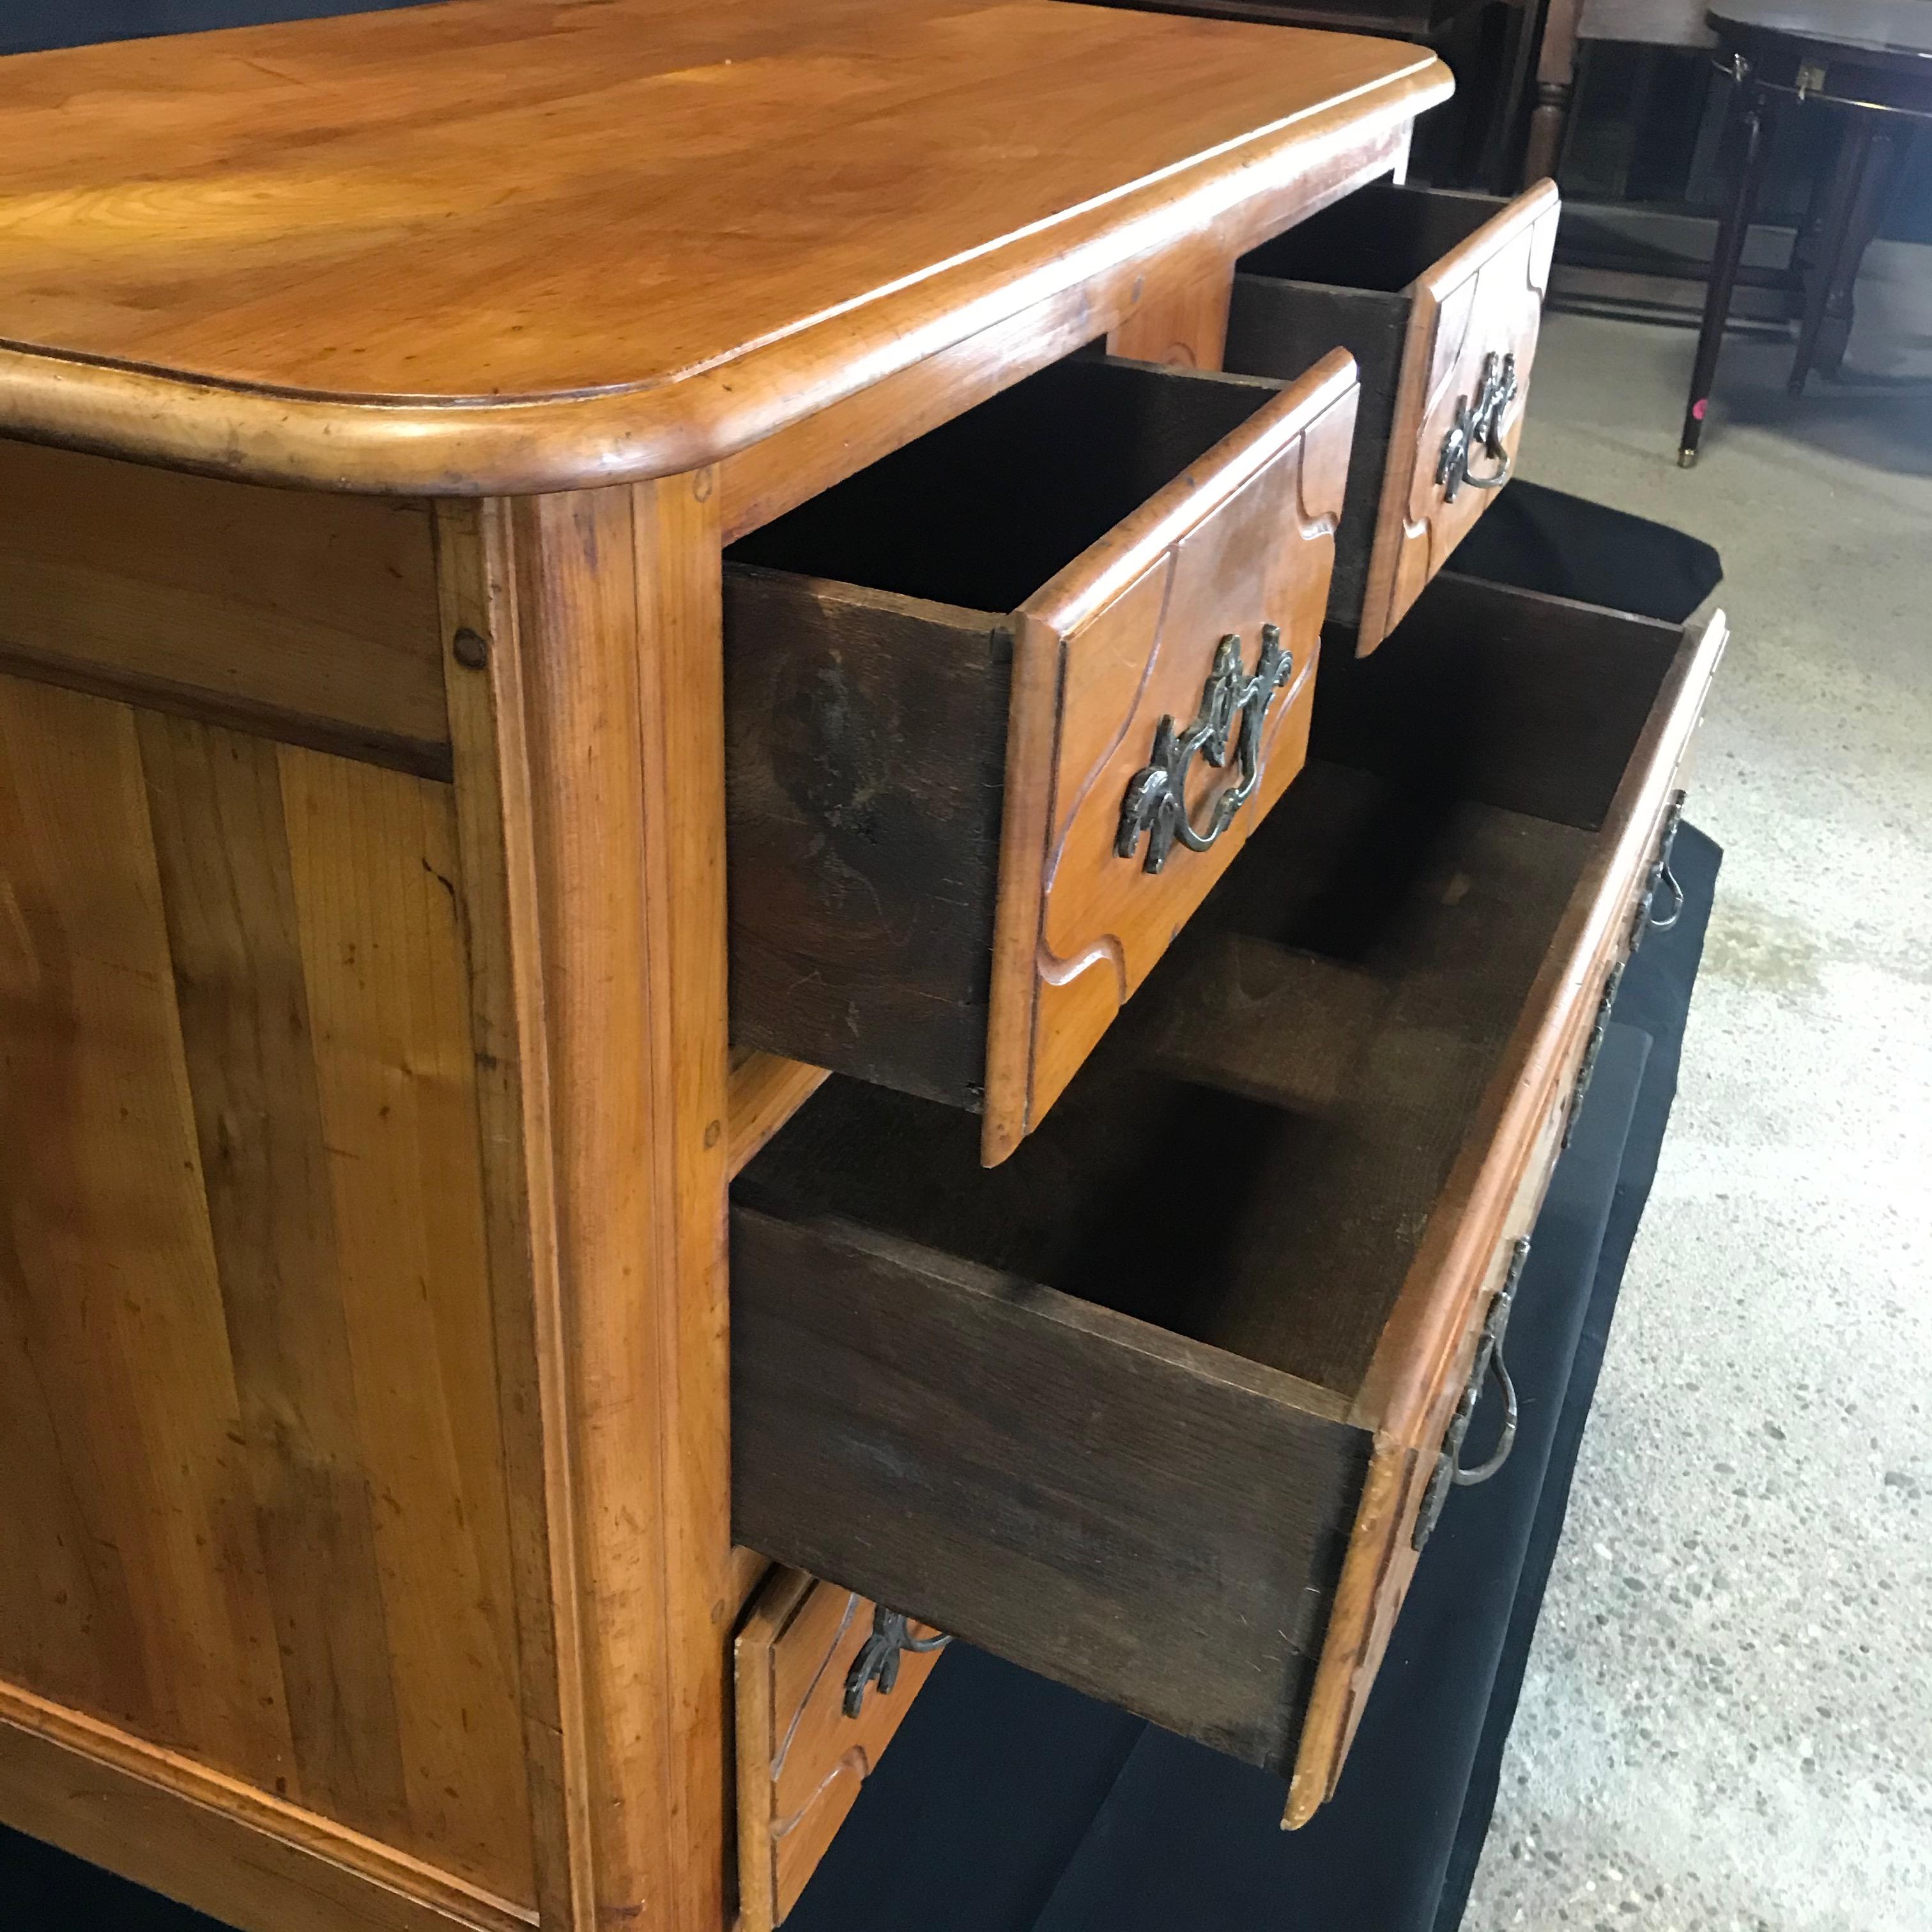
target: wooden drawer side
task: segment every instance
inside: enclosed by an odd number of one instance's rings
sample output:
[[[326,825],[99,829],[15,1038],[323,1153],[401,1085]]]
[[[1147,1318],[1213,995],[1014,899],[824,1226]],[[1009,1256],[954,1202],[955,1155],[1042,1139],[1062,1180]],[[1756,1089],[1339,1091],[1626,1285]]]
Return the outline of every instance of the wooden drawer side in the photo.
[[[1396,396],[1406,338],[1406,307],[1400,299],[1376,292],[1281,280],[1258,274],[1239,273],[1234,278],[1226,353],[1228,369],[1285,379],[1340,347],[1358,364],[1360,390],[1353,448],[1337,529],[1328,611],[1336,621],[1353,623],[1361,608],[1395,415]]]
[[[734,563],[725,572],[728,846],[733,1046],[779,1054],[965,1107],[980,1105],[1011,651],[1010,635],[987,616],[891,592]]]
[[[1343,1421],[1337,1397],[1100,1307],[845,1222],[796,1222],[760,1210],[748,1173],[732,1213],[734,1534],[739,1540],[842,1582],[1032,1669],[1255,1762],[1281,1767],[1298,1730],[1342,1549],[1334,1526],[1352,1520],[1368,1460],[1368,1436]]]

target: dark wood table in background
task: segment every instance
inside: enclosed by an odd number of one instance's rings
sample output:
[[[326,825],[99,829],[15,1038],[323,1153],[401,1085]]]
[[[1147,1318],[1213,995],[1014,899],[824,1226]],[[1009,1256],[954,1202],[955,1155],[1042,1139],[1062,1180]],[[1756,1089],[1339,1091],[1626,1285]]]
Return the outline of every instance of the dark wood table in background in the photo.
[[[1853,321],[1853,291],[1862,260],[1903,177],[1913,134],[1932,115],[1932,4],[1927,0],[1726,0],[1706,16],[1718,42],[1715,62],[1738,83],[1730,113],[1736,184],[1720,230],[1680,442],[1679,464],[1688,467],[1696,460],[1743,248],[1768,160],[1772,123],[1782,112],[1810,107],[1835,114],[1844,124],[1834,164],[1821,172],[1794,241],[1792,266],[1803,273],[1805,300],[1789,388],[1800,394],[1814,366],[1837,374]]]

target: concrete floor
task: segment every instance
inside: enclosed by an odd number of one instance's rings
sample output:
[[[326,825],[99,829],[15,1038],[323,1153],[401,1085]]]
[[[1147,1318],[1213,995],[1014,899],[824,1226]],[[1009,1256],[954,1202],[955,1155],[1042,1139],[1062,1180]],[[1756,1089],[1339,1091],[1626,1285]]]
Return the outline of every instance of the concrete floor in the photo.
[[[1785,400],[1788,346],[1728,345],[1700,466],[1673,466],[1693,338],[1678,331],[1558,315],[1545,325],[1522,467],[1536,479],[1678,525],[1719,547],[1734,635],[1703,732],[1689,815],[1726,848],[1670,1139],[1634,1256],[1466,1931],[1560,1927],[1676,1932],[1921,1932],[1932,1929],[1932,388],[1904,382],[1932,348],[1932,264],[1902,248],[1874,250],[1852,360],[1891,379]]]

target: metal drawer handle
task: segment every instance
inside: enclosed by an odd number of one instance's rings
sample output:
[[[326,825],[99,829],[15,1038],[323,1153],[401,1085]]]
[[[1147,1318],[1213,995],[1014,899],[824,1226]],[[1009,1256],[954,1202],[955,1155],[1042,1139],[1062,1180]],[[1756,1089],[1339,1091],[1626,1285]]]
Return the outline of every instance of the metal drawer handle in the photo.
[[[1490,1374],[1497,1382],[1504,1402],[1504,1416],[1497,1445],[1489,1460],[1472,1468],[1456,1463],[1452,1480],[1456,1486],[1475,1486],[1490,1480],[1502,1468],[1513,1450],[1519,1424],[1519,1402],[1516,1388],[1499,1343],[1490,1354],[1488,1365]]]
[[[902,1653],[928,1653],[943,1648],[952,1641],[949,1635],[938,1633],[926,1639],[913,1636],[906,1614],[874,1605],[872,1630],[855,1658],[844,1682],[843,1714],[850,1719],[860,1716],[868,1687],[876,1680],[881,1695],[890,1695],[896,1687]]]
[[[1218,646],[1196,721],[1183,733],[1177,730],[1172,715],[1163,716],[1155,732],[1151,761],[1130,778],[1124,797],[1114,848],[1121,858],[1133,858],[1144,831],[1148,836],[1144,870],[1160,873],[1177,838],[1190,850],[1203,852],[1212,846],[1258,786],[1262,773],[1262,724],[1273,695],[1288,683],[1292,669],[1292,655],[1281,645],[1280,627],[1269,623],[1262,628],[1260,658],[1252,676],[1244,672],[1239,634],[1225,634]],[[1240,778],[1215,798],[1205,830],[1197,830],[1189,818],[1186,793],[1189,770],[1197,753],[1216,768],[1226,766],[1232,751]]]
[[[1486,354],[1474,399],[1459,396],[1452,425],[1445,434],[1436,472],[1436,482],[1442,488],[1445,503],[1456,501],[1465,482],[1485,490],[1501,488],[1511,475],[1512,459],[1503,442],[1503,416],[1520,391],[1514,354]],[[1492,474],[1478,475],[1470,464],[1480,451],[1500,466]]]
[[[1685,906],[1685,895],[1666,858],[1660,863],[1659,882],[1668,890],[1673,902],[1672,909],[1667,918],[1658,918],[1652,913],[1648,921],[1650,929],[1659,932],[1668,932],[1680,920]]]
[[[1673,794],[1659,832],[1656,854],[1652,862],[1631,922],[1628,950],[1634,955],[1648,931],[1668,932],[1678,922],[1686,907],[1684,890],[1674,874],[1671,862],[1675,838],[1681,824],[1686,794],[1680,789]],[[1668,890],[1672,904],[1667,917],[1658,917],[1654,910],[1660,886]]]
[[[1420,1552],[1436,1528],[1451,1487],[1475,1486],[1493,1478],[1508,1460],[1517,1438],[1520,1412],[1517,1393],[1503,1355],[1504,1340],[1512,1306],[1530,1251],[1531,1240],[1526,1235],[1514,1242],[1506,1275],[1487,1312],[1469,1378],[1450,1421],[1412,1532],[1412,1547]],[[1504,1419],[1496,1448],[1484,1463],[1466,1468],[1460,1462],[1460,1453],[1486,1379],[1494,1378],[1504,1400]]]
[[[1679,920],[1685,908],[1685,894],[1671,866],[1675,839],[1681,825],[1687,794],[1681,789],[1674,793],[1660,837],[1658,854],[1654,868],[1655,881],[1668,889],[1674,904],[1668,918],[1659,919],[1652,913],[1646,915],[1649,928],[1661,932],[1670,930]]]

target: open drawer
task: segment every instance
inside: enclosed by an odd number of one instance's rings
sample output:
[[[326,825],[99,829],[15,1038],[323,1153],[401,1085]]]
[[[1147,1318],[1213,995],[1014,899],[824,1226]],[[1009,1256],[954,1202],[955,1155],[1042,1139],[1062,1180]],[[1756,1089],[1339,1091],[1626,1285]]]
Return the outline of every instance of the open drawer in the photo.
[[[1001,1168],[979,1170],[969,1126],[941,1107],[848,1081],[831,1081],[740,1175],[732,1206],[734,1530],[738,1540],[1292,1779],[1288,1821],[1304,1820],[1330,1792],[1467,1423],[1466,1394],[1496,1336],[1520,1241],[1532,1226],[1619,962],[1646,917],[1689,738],[1723,643],[1721,622],[1700,633],[1450,578],[1375,658],[1328,669],[1310,766],[1040,1131]]]
[[[1353,365],[1337,352],[1290,385],[1089,357],[1047,368],[757,532],[728,553],[724,583],[731,1029],[734,1047],[766,1050],[981,1113],[985,1160],[1002,1160],[1038,1120],[1300,766],[1355,406]]]
[[[1284,376],[1340,345],[1358,362],[1362,392],[1355,452],[1340,532],[1328,611],[1331,621],[1355,628],[1357,650],[1366,654],[1395,626],[1486,506],[1514,460],[1527,397],[1558,214],[1558,193],[1546,180],[1512,200],[1383,182],[1364,188],[1246,256],[1237,265],[1224,363],[1228,370]]]

